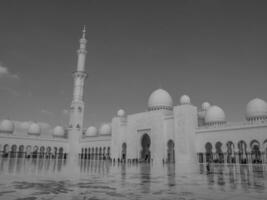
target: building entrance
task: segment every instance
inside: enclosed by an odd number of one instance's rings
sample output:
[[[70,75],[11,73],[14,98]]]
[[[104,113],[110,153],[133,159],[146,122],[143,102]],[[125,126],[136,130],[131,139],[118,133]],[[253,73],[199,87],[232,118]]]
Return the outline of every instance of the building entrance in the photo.
[[[151,142],[150,138],[148,134],[145,134],[142,136],[141,143],[142,148],[141,153],[141,160],[144,161],[149,162],[151,158],[151,153],[149,147],[150,149]]]
[[[174,163],[175,161],[175,155],[174,144],[173,140],[169,140],[167,144],[168,148],[167,153],[167,162],[170,163]]]
[[[122,146],[122,158],[121,159],[125,161],[126,159],[127,147],[126,143],[123,143]]]

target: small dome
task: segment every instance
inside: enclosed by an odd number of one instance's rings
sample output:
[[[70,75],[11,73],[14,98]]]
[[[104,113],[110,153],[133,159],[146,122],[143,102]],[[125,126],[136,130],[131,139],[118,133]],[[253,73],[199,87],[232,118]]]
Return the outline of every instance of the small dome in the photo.
[[[111,134],[111,128],[110,124],[103,124],[100,128],[100,132],[99,130],[100,135],[107,135]]]
[[[182,95],[180,99],[180,104],[183,104],[181,105],[186,104],[190,104],[190,97],[187,95]]]
[[[205,117],[205,123],[209,124],[220,123],[224,123],[226,120],[225,114],[223,110],[219,107],[214,105],[215,106],[211,106],[207,111]]]
[[[123,109],[119,109],[121,110],[118,110],[117,115],[119,117],[124,117],[125,115],[125,111]]]
[[[86,131],[85,135],[86,137],[95,136],[97,135],[97,128],[93,126],[89,127],[88,128]]]
[[[157,110],[161,109],[172,110],[173,104],[172,98],[171,97],[168,92],[162,89],[157,89],[151,94],[148,100],[148,110]]]
[[[30,135],[40,135],[41,133],[41,129],[40,125],[36,123],[32,123],[29,128],[28,133]]]
[[[11,133],[15,132],[14,131],[15,126],[13,122],[9,120],[6,120],[6,119],[2,121],[0,125],[0,132]]]
[[[267,105],[266,101],[263,100],[258,98],[255,98],[248,103],[246,107],[246,116],[247,120],[251,120],[259,118],[266,118],[267,116]]]
[[[211,106],[209,102],[205,102],[203,103],[202,104],[202,110],[209,110],[207,109],[211,107],[209,106]]]
[[[54,129],[53,136],[58,137],[63,137],[65,133],[64,128],[61,126],[56,126]]]

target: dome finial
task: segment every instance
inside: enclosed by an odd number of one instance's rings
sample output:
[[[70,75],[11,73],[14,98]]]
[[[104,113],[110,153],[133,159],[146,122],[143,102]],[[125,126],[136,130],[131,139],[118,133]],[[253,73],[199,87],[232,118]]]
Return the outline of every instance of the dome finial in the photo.
[[[84,24],[82,32],[83,33],[82,38],[85,39],[86,30],[86,26]]]
[[[163,89],[162,85],[162,81],[161,80],[159,81],[158,82],[159,89]]]

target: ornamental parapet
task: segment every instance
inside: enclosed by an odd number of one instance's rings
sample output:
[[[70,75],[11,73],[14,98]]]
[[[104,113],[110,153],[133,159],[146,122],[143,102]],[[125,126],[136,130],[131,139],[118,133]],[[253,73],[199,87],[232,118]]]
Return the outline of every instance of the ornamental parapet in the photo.
[[[231,130],[236,129],[243,129],[252,128],[263,127],[267,127],[267,120],[262,120],[264,121],[252,121],[254,122],[248,121],[233,123],[229,123],[229,122],[222,124],[210,126],[211,125],[206,125],[200,126],[196,128],[196,133],[215,131]]]

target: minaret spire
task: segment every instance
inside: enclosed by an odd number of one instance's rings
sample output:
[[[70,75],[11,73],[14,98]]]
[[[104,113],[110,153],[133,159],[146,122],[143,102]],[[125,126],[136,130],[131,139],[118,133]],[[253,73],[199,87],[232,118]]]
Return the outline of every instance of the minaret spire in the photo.
[[[85,71],[85,64],[87,51],[86,49],[86,45],[87,41],[85,37],[86,32],[85,25],[82,30],[82,36],[79,42],[80,44],[79,48],[77,51],[78,58],[77,65],[77,70],[73,73],[74,83],[73,97],[71,105],[70,126],[70,127],[77,128],[81,128],[82,130],[83,118],[84,104],[83,100],[84,86],[84,82],[87,76],[87,74]]]
[[[85,38],[86,32],[86,26],[84,24],[82,32],[83,33],[82,38],[86,39]]]
[[[72,151],[71,149],[70,153],[70,157],[74,157],[78,155],[79,151],[79,140],[82,135],[83,128],[84,108],[83,94],[84,92],[84,83],[87,76],[87,74],[85,71],[85,64],[87,51],[86,48],[87,41],[85,37],[86,33],[85,25],[82,30],[82,36],[80,40],[79,41],[79,48],[77,51],[78,60],[77,61],[77,67],[75,72],[73,72],[74,83],[73,96],[70,108],[69,132],[69,140]]]
[[[77,51],[78,56],[77,71],[84,71],[85,67],[85,62],[87,50],[86,52],[86,45],[87,41],[85,37],[86,35],[86,31],[85,24],[82,30],[82,36],[80,40],[80,47]]]

